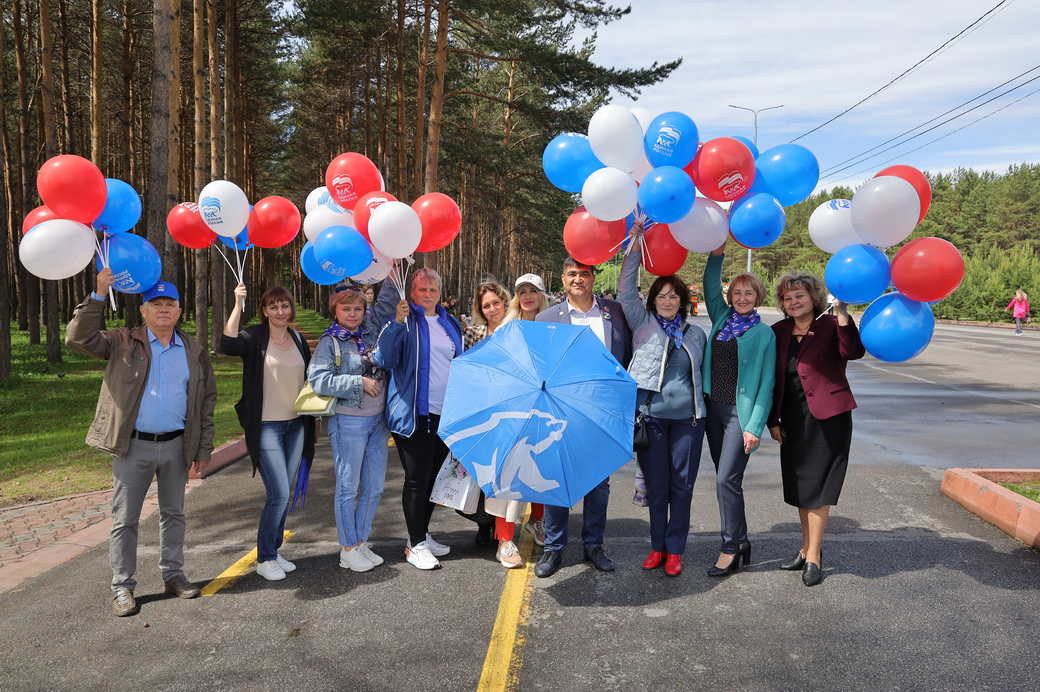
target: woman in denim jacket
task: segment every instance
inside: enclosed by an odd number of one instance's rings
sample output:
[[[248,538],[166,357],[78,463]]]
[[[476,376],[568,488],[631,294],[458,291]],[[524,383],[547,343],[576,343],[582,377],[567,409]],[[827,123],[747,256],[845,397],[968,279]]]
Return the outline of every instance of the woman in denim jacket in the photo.
[[[329,308],[335,319],[318,342],[308,370],[308,380],[316,394],[337,397],[335,415],[329,420],[328,429],[336,476],[334,508],[340,546],[340,567],[360,572],[369,571],[385,561],[372,550],[368,541],[377,507],[383,491],[387,460],[388,431],[385,420],[385,372],[372,363],[371,355],[380,329],[392,318],[398,296],[391,286],[384,285],[376,302],[368,309],[362,288],[349,285],[338,287],[329,299]]]

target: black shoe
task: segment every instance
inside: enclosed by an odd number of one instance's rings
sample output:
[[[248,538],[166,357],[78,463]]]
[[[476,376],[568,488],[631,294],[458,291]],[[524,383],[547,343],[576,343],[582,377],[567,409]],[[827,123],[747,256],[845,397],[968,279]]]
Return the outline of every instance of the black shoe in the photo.
[[[806,561],[802,574],[802,581],[805,586],[813,586],[822,582],[822,553],[819,565],[813,562]]]
[[[739,571],[742,563],[746,567],[750,565],[751,547],[750,543],[744,543],[740,547],[738,552],[734,556],[732,560],[727,567],[721,568],[713,564],[712,566],[707,569],[706,574],[711,577],[724,577]]]
[[[803,553],[800,550],[791,560],[781,563],[778,567],[782,570],[794,571],[803,569],[806,563],[806,559]]]
[[[586,548],[584,552],[584,559],[591,562],[597,570],[610,572],[615,570],[615,564],[606,554],[602,546],[596,546],[591,548]]]
[[[540,578],[550,577],[560,569],[562,562],[561,551],[555,550],[545,550],[535,566],[534,571],[535,575]]]
[[[494,543],[493,535],[494,524],[481,524],[479,526],[474,540],[477,546],[486,546]]]

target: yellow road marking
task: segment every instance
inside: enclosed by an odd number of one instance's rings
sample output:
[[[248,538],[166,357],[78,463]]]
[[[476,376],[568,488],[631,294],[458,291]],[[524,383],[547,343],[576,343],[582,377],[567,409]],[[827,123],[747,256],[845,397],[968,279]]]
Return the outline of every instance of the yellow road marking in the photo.
[[[520,551],[526,558],[524,567],[508,570],[500,598],[500,602],[477,690],[483,692],[517,689],[525,636],[524,629],[529,618],[534,561],[532,557],[533,540],[529,532],[523,531]],[[518,523],[516,531],[522,531],[522,523]]]
[[[201,592],[201,596],[212,596],[222,589],[235,583],[238,579],[247,574],[252,570],[256,562],[257,550],[255,546],[251,551],[234,563],[215,578],[204,586]],[[285,530],[283,536],[283,541],[287,541],[294,535],[293,531]]]

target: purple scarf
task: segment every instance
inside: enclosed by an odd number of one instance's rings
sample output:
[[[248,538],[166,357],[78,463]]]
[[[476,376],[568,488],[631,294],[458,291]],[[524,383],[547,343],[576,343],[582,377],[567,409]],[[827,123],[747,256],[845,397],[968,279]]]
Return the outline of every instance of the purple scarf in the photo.
[[[750,329],[760,322],[760,317],[755,309],[746,315],[741,315],[731,308],[730,313],[726,321],[716,336],[716,341],[729,341],[741,336]]]
[[[357,346],[358,354],[362,356],[366,356],[367,350],[365,339],[370,332],[362,324],[357,331],[351,331],[334,321],[325,331],[322,335],[328,335],[343,341],[351,340],[355,342]]]
[[[673,343],[676,348],[683,348],[683,334],[686,323],[685,317],[680,313],[677,312],[673,319],[667,320],[655,312],[654,315],[658,323],[667,336]]]

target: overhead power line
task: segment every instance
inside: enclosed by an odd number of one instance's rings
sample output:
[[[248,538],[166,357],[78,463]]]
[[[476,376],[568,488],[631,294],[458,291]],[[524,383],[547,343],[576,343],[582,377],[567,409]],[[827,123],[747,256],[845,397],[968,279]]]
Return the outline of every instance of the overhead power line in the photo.
[[[993,13],[1009,2],[1009,0],[1002,0],[916,63],[864,98],[822,123],[794,138],[790,142],[795,142],[823,128],[866,102],[891,86],[936,55],[982,22]]]
[[[845,177],[851,178],[868,172],[896,160],[901,159],[910,154],[916,152],[941,140],[953,135],[1012,106],[1040,92],[1040,89],[1036,89],[970,122],[912,149],[901,152],[896,156],[851,174]]]
[[[948,110],[894,136],[878,144],[833,165],[822,171],[824,176],[836,171],[859,164],[881,153],[870,155],[871,153],[889,144],[958,110],[1027,75],[1040,69],[1039,64],[967,100]],[[972,111],[968,110],[944,122],[949,122]]]

